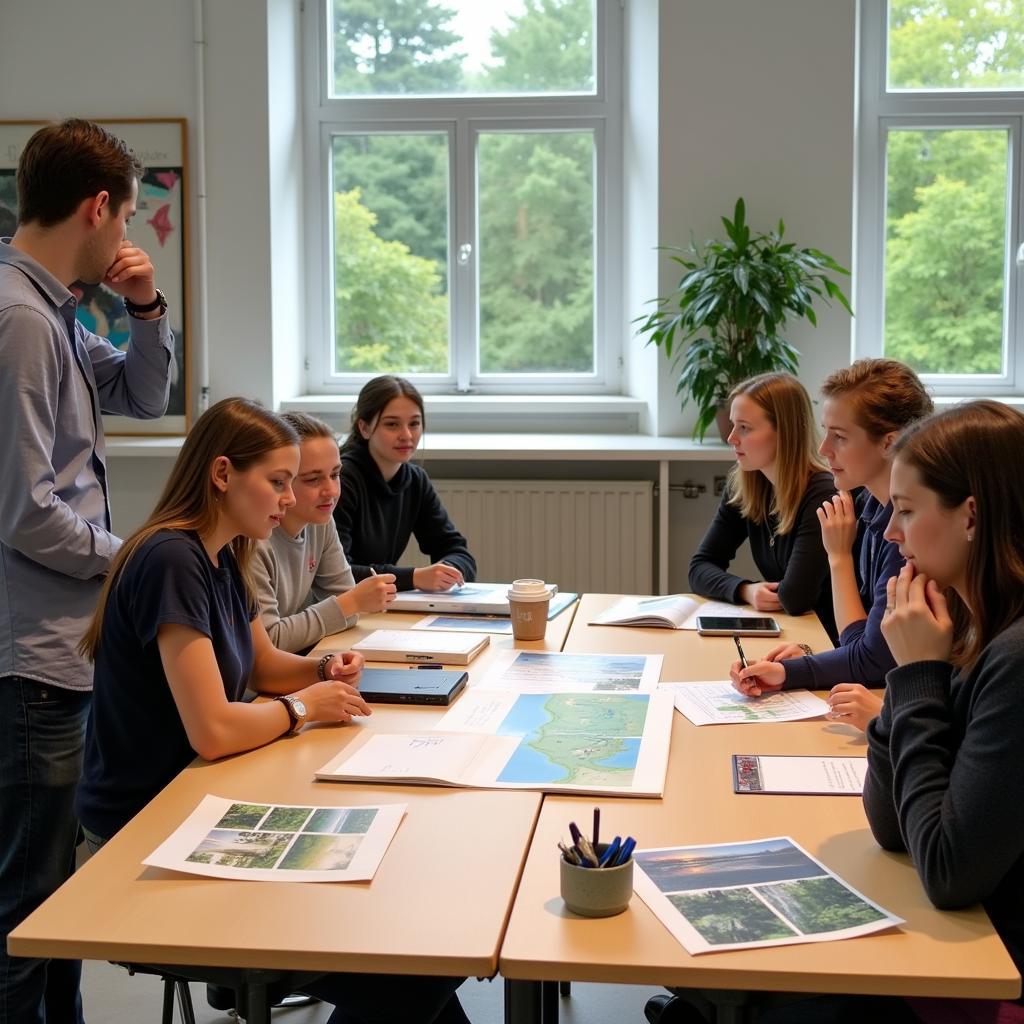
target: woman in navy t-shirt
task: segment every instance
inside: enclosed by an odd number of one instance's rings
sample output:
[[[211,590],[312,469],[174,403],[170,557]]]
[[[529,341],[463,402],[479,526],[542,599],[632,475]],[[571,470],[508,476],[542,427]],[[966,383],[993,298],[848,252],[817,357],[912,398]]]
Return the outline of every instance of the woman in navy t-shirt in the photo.
[[[356,688],[363,659],[352,652],[314,660],[275,649],[258,615],[248,571],[256,540],[267,539],[293,501],[292,481],[299,464],[298,436],[288,424],[256,403],[236,398],[216,403],[193,426],[152,516],[123,544],[105,584],[95,617],[80,647],[95,663],[93,703],[86,738],[84,771],[75,806],[92,849],[100,847],[198,755],[211,760],[259,747],[310,722],[343,722],[372,713]],[[454,991],[463,979],[326,975],[303,989],[337,1006],[329,1021],[377,1020],[467,1022]],[[259,704],[241,701],[247,685],[276,698]]]

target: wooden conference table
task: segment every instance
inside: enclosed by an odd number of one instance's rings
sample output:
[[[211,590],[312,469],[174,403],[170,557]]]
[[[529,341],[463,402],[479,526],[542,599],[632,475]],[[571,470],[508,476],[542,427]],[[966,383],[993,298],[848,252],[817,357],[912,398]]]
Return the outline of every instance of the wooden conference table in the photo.
[[[312,727],[256,750],[212,763],[196,760],[63,886],[9,935],[8,950],[18,956],[94,959],[165,966],[173,973],[236,987],[249,1005],[249,1023],[266,1021],[265,986],[324,972],[400,973],[484,977],[496,973],[498,954],[522,865],[543,798],[538,792],[495,792],[412,786],[376,786],[313,782],[313,773],[364,729],[429,729],[443,709],[376,706],[372,717],[353,727]],[[177,827],[207,793],[249,802],[335,805],[406,802],[409,810],[371,883],[321,884],[288,883],[265,884],[189,876],[144,866],[141,862]],[[322,649],[344,649],[376,628],[407,628],[423,615],[393,613],[364,617],[356,628],[322,642]],[[559,651],[576,611],[573,604],[549,623],[546,640],[519,646]],[[476,676],[494,655],[489,649],[472,662]],[[513,639],[493,636],[491,649],[510,648]]]
[[[519,792],[313,783],[312,772],[365,729],[416,729],[433,725],[440,709],[377,706],[371,719],[354,727],[308,727],[301,734],[213,764],[198,761],[184,771],[96,856],[10,935],[12,955],[98,959],[168,965],[196,978],[224,978],[250,992],[251,1021],[259,1021],[261,985],[285,972],[352,971],[489,976],[499,969],[505,978],[508,1024],[532,1024],[543,1016],[542,982],[565,980],[668,985],[708,990],[890,993],[1012,998],[1020,992],[1020,978],[982,910],[940,913],[930,907],[908,858],[879,851],[870,836],[858,798],[735,796],[728,762],[731,753],[864,753],[863,737],[852,728],[827,722],[696,728],[676,713],[664,799],[601,799],[604,831],[634,834],[645,847],[790,835],[864,893],[908,921],[898,932],[853,940],[689,957],[637,897],[619,917],[588,921],[566,912],[559,897],[556,841],[572,819],[586,819],[596,800]],[[404,801],[410,809],[371,885],[253,884],[188,876],[141,866],[141,860],[174,830],[207,792],[247,801],[334,804]],[[589,626],[588,621],[615,598],[590,594],[551,621],[544,641],[514,645],[528,649],[664,654],[663,680],[722,679],[735,654],[728,638],[700,638],[693,632]],[[416,613],[365,617],[357,628],[322,642],[320,650],[344,648],[376,628],[405,628],[419,619]],[[828,642],[814,618],[779,616],[785,639],[821,648]],[[513,646],[511,638],[492,636],[491,648],[471,663],[471,677],[479,678],[496,651]],[[747,639],[747,657],[756,657],[777,641]],[[472,891],[472,900],[451,897]]]
[[[1021,992],[1019,975],[982,909],[939,913],[929,904],[908,856],[885,853],[874,844],[858,797],[738,795],[733,792],[730,755],[737,753],[863,756],[865,737],[853,727],[821,720],[763,725],[697,727],[675,713],[668,775],[663,800],[600,800],[546,795],[501,952],[498,969],[506,980],[506,1005],[515,1024],[547,1020],[540,982],[572,980],[681,987],[711,992],[720,1022],[743,1019],[745,992],[773,991],[1014,998]],[[695,956],[689,955],[637,896],[620,916],[591,921],[567,912],[559,897],[558,839],[568,836],[568,821],[589,822],[595,802],[602,807],[602,834],[633,835],[643,847],[736,841],[784,835],[792,837],[861,892],[907,921],[898,930],[838,943],[827,942]],[[586,623],[615,599],[608,595],[585,595],[563,650],[578,652],[663,652],[662,681],[721,679],[736,656],[730,638],[700,638],[693,632],[590,626]],[[815,619],[779,617],[785,641],[806,642],[818,651],[828,643]],[[743,643],[750,661],[778,641],[747,639]]]

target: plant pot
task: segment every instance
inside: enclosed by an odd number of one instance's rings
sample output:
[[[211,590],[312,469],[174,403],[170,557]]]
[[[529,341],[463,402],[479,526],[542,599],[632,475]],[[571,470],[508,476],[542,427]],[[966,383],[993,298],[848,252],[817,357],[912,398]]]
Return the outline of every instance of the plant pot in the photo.
[[[715,421],[722,441],[727,442],[728,437],[731,432],[732,427],[732,423],[729,415],[730,411],[729,406],[723,404],[718,407],[715,416]]]

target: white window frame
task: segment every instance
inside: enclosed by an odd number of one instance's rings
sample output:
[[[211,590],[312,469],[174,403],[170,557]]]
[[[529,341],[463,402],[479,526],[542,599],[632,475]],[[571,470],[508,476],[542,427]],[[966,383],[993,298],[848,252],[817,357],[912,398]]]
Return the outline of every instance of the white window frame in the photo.
[[[922,374],[922,379],[937,397],[1007,396],[1024,394],[1024,211],[1022,207],[1024,117],[1021,112],[1024,90],[986,92],[975,90],[887,91],[886,74],[888,34],[888,0],[858,0],[858,68],[857,165],[855,206],[857,237],[855,257],[855,351],[858,358],[883,356],[885,293],[886,142],[889,129],[934,130],[976,128],[999,128],[1008,131],[1008,184],[1005,251],[1004,374]]]
[[[333,373],[334,307],[331,165],[332,136],[339,133],[434,131],[447,133],[449,141],[448,278],[450,321],[450,372],[446,375],[408,375],[424,393],[518,395],[621,394],[624,339],[628,333],[623,311],[622,134],[623,82],[623,13],[619,0],[595,0],[596,92],[587,95],[466,97],[458,96],[331,99],[328,95],[328,29],[331,0],[305,0],[303,16],[306,194],[305,208],[307,287],[306,389],[312,394],[351,394],[374,373]],[[594,373],[477,374],[478,305],[476,299],[476,141],[481,132],[593,131],[595,143],[594,180]],[[459,267],[454,256],[464,243],[474,246],[469,264]]]

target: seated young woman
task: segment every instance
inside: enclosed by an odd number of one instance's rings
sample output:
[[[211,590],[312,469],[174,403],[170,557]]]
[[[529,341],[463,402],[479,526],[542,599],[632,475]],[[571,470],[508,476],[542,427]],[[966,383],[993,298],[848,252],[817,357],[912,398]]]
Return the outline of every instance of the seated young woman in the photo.
[[[765,373],[739,384],[728,397],[732,429],[728,438],[737,458],[716,514],[689,565],[690,589],[701,596],[736,603],[746,603],[763,612],[782,610],[797,616],[813,609],[829,632],[834,629],[826,556],[816,515],[818,507],[835,493],[832,477],[818,458],[812,408],[808,393],[794,376],[782,373]],[[748,541],[754,561],[764,580],[756,583],[729,572],[730,564],[743,542]]]
[[[1001,403],[982,401],[951,408],[906,431],[895,445],[891,489],[893,516],[885,535],[907,559],[898,576],[888,580],[882,630],[897,665],[888,675],[882,712],[868,726],[868,770],[862,799],[873,834],[883,849],[909,852],[929,898],[941,910],[983,905],[1019,971],[1024,972],[1024,777],[1020,751],[1024,722],[1021,682],[1024,677],[1024,478],[1012,469],[1024,448],[1024,417]],[[972,1001],[962,1019],[1024,1021],[1024,1006]],[[917,1015],[928,1021],[947,1001],[910,1000]]]
[[[932,402],[918,376],[902,363],[887,359],[865,359],[829,375],[822,387],[822,419],[825,435],[819,449],[831,471],[840,493],[819,509],[821,537],[827,555],[839,648],[806,656],[797,645],[782,644],[745,669],[736,661],[730,671],[735,686],[743,693],[754,696],[787,688],[830,689],[831,716],[862,729],[878,712],[880,697],[870,691],[881,686],[894,661],[880,629],[885,603],[885,583],[903,564],[897,546],[883,538],[891,513],[889,486],[892,447],[902,429],[932,412]],[[862,488],[855,499],[850,492]]]
[[[115,834],[198,755],[210,760],[260,747],[311,722],[345,723],[372,712],[357,691],[362,657],[350,652],[317,660],[279,651],[272,644],[258,616],[250,577],[254,543],[268,537],[294,503],[291,485],[299,466],[299,438],[288,424],[255,403],[237,397],[214,404],[192,427],[153,514],[123,545],[107,579],[93,620],[80,648],[94,663],[94,691],[76,810],[93,851]],[[383,1020],[467,1024],[454,991],[463,979],[346,975],[325,975],[302,990],[335,1005],[330,1024]],[[242,700],[247,685],[276,699],[249,704]]]
[[[296,431],[300,441],[298,473],[291,485],[296,502],[285,511],[281,524],[266,540],[259,540],[252,568],[262,621],[273,644],[281,650],[296,652],[306,650],[327,635],[354,627],[360,614],[385,611],[396,592],[394,573],[385,573],[368,576],[356,584],[331,516],[339,499],[341,465],[338,447],[332,429],[320,420],[302,413],[286,413],[281,417]]]
[[[403,378],[389,375],[375,378],[363,386],[352,413],[352,429],[341,450],[342,470],[342,494],[334,513],[338,534],[356,580],[362,580],[376,572],[395,574],[398,591],[413,589],[442,591],[475,579],[476,565],[465,540],[452,523],[424,468],[409,462],[420,442],[425,424],[423,400],[417,389]],[[395,565],[413,536],[432,564],[415,568]]]

